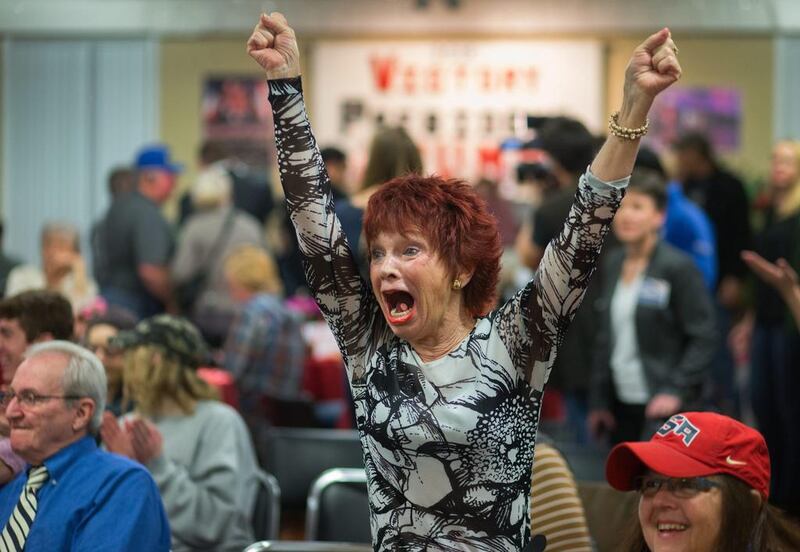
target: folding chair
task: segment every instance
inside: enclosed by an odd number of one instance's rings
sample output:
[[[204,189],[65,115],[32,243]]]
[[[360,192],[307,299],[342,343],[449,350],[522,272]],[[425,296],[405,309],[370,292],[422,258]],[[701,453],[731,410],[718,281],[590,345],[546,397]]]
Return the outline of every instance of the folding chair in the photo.
[[[336,468],[325,471],[313,484],[308,497],[306,513],[306,539],[314,541],[329,541],[371,543],[371,533],[369,519],[369,505],[365,469],[350,469]]]
[[[279,485],[276,478],[269,473],[259,472],[258,480],[259,488],[256,497],[251,521],[253,528],[255,538],[268,540],[278,538],[280,529],[280,501],[281,493]]]

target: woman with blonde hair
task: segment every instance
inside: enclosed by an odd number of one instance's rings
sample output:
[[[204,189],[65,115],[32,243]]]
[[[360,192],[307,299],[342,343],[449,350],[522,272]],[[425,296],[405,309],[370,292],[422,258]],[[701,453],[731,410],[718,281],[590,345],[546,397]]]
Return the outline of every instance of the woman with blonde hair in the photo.
[[[134,413],[125,417],[121,425],[107,412],[101,431],[102,440],[110,451],[135,459],[147,467],[159,487],[172,532],[172,551],[177,552],[206,550],[240,551],[254,540],[250,521],[257,487],[258,465],[249,433],[240,415],[229,406],[216,400],[216,391],[198,376],[196,370],[207,361],[208,350],[198,330],[185,319],[169,315],[159,315],[140,322],[133,330],[119,333],[112,341],[112,345],[126,351],[124,375],[124,397],[135,405]]]
[[[772,483],[773,503],[800,517],[800,475],[796,468],[800,461],[800,442],[797,438],[794,423],[800,414],[800,407],[794,393],[800,383],[796,368],[800,352],[800,334],[792,321],[791,313],[779,292],[766,282],[755,278],[753,310],[731,335],[734,342],[750,339],[751,393],[752,406],[758,425],[764,436],[771,451],[773,476]],[[764,227],[754,240],[754,251],[742,253],[746,262],[757,257],[772,263],[784,258],[787,268],[797,271],[800,267],[800,141],[784,140],[775,144],[772,152],[768,190],[769,204],[766,211]]]

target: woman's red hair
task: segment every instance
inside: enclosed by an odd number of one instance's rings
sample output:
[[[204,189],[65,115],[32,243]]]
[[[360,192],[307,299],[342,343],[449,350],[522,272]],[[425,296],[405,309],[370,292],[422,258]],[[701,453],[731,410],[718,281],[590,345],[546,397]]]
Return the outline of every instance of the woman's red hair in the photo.
[[[436,176],[424,177],[413,173],[390,180],[371,196],[364,217],[364,230],[368,248],[380,232],[395,232],[401,234],[418,232],[426,238],[445,264],[454,278],[461,270],[474,271],[471,279],[463,290],[465,305],[472,316],[483,316],[495,305],[502,248],[495,218],[489,211],[484,201],[467,182],[460,180],[446,180]]]

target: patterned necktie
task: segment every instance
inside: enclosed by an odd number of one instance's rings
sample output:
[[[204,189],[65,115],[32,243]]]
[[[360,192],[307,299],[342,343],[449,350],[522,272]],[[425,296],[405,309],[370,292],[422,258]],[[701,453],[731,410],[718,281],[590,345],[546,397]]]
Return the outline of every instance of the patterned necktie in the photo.
[[[36,515],[37,505],[36,493],[49,477],[45,465],[30,468],[27,481],[17,504],[0,536],[0,552],[21,552],[24,548],[27,537]]]

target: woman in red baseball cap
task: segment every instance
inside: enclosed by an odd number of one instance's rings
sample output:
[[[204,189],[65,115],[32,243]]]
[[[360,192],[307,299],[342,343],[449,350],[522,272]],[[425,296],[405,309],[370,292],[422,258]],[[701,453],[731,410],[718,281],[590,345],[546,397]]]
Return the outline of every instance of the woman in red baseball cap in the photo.
[[[633,552],[712,552],[723,551],[764,552],[800,550],[800,528],[776,508],[768,504],[770,480],[770,459],[765,440],[759,432],[729,417],[709,412],[688,412],[672,416],[647,442],[627,442],[614,447],[607,460],[606,476],[610,486],[623,491],[637,490],[641,495],[638,512],[639,521],[628,544],[622,550]]]

